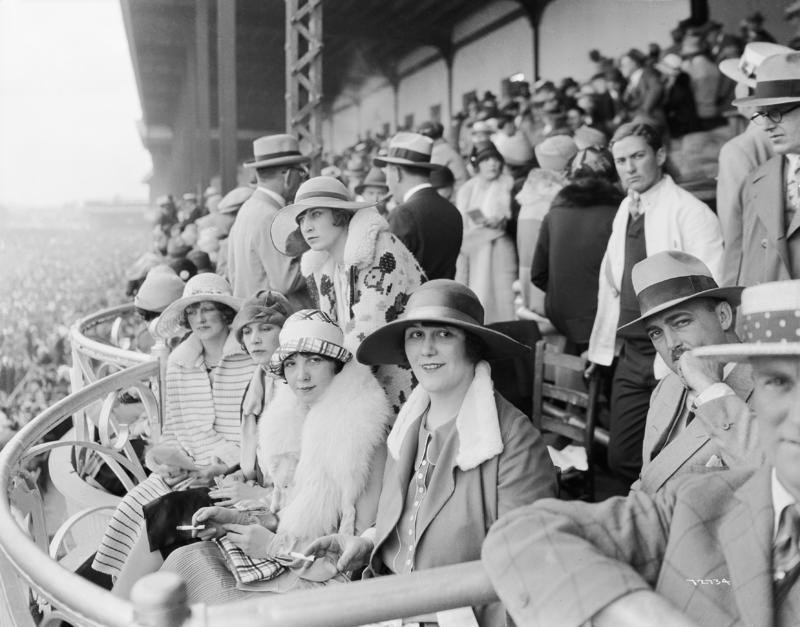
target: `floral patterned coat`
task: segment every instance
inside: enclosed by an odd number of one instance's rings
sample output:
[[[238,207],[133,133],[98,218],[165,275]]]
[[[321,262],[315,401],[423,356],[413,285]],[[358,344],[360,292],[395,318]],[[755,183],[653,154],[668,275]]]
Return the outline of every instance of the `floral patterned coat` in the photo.
[[[426,280],[425,274],[411,252],[392,234],[386,221],[374,208],[358,210],[349,224],[342,267],[337,272],[336,262],[329,253],[322,251],[308,251],[302,257],[301,270],[317,307],[338,322],[345,335],[345,346],[354,353],[362,340],[373,331],[398,318],[403,312],[410,293]],[[415,385],[410,369],[401,366],[383,365],[377,367],[375,375],[385,391],[396,414]]]

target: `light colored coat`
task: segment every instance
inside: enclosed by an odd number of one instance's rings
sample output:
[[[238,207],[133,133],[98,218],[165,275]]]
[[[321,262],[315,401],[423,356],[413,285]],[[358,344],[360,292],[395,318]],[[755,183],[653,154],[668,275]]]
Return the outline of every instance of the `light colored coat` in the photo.
[[[719,221],[707,205],[677,185],[668,174],[661,181],[641,196],[641,208],[644,213],[645,241],[648,256],[667,250],[679,250],[694,255],[704,262],[718,282],[721,278],[723,259],[723,242]],[[624,264],[625,241],[631,198],[627,196],[621,203],[614,220],[606,252],[601,263],[598,292],[598,309],[591,334],[588,356],[590,361],[603,365],[610,365],[615,355],[617,329],[620,311],[620,290]],[[661,359],[657,357],[655,371],[658,379],[670,372]]]
[[[541,498],[555,495],[555,471],[540,434],[520,411],[493,391],[488,366],[484,361],[477,372],[450,433],[445,439],[428,488],[428,492],[418,511],[420,533],[415,551],[414,569],[418,570],[478,559],[481,545],[489,528],[497,518],[516,508]],[[378,510],[375,534],[375,546],[365,577],[387,574],[388,570],[380,559],[382,547],[396,528],[402,514],[416,455],[422,415],[428,404],[428,395],[417,386],[398,417],[387,442],[389,451]],[[505,624],[505,612],[498,603],[478,610],[479,623],[484,627]]]
[[[630,592],[653,589],[702,627],[793,627],[800,624],[800,580],[795,582],[780,606],[774,606],[771,555],[774,519],[769,465],[755,470],[735,470],[678,478],[654,496],[639,492],[593,504],[544,500],[512,513],[492,528],[483,547],[483,561],[493,585],[516,623],[530,627],[576,627],[583,624],[609,603]]]
[[[737,364],[723,381],[736,393],[703,403],[696,410],[695,419],[668,444],[662,446],[673,422],[683,410],[687,389],[674,371],[659,382],[653,393],[646,421],[643,443],[643,465],[639,480],[632,486],[633,490],[640,489],[650,493],[658,492],[671,478],[690,472],[700,472],[760,464],[761,456],[757,436],[757,424],[747,405],[753,390],[752,368],[746,364]],[[659,448],[660,452],[651,460],[652,452]]]
[[[169,355],[166,376],[166,415],[160,444],[175,443],[188,453],[198,465],[211,464],[216,456],[230,467],[240,462],[240,402],[256,366],[231,333],[225,343],[221,360],[215,371],[215,382],[213,388],[204,366],[201,341],[191,334]]]
[[[343,267],[348,276],[346,294],[340,294],[336,278],[336,260],[327,252],[309,250],[302,256],[301,267],[316,307],[333,318],[344,331],[346,347],[354,353],[363,339],[373,331],[396,319],[404,312],[409,295],[426,279],[422,269],[408,249],[390,232],[388,222],[373,208],[356,211],[349,225],[344,252]],[[378,366],[376,374],[396,413],[412,389],[412,378],[410,370],[396,366]]]

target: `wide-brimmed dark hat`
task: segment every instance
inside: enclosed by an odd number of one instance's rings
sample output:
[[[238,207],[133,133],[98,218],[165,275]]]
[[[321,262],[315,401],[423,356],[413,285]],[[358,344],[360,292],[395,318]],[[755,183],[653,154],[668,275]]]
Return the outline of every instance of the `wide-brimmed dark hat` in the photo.
[[[760,65],[757,72],[755,89],[752,96],[737,99],[733,101],[734,105],[746,105],[756,107],[767,107],[800,102],[800,52],[793,51],[785,54],[777,54],[767,57]]]
[[[463,284],[449,279],[436,279],[423,284],[411,294],[403,314],[400,318],[376,330],[363,340],[356,353],[357,360],[368,365],[393,364],[403,364],[407,362],[404,345],[405,329],[419,323],[441,324],[459,328],[479,338],[487,348],[484,357],[489,360],[510,357],[530,356],[530,348],[501,333],[483,326],[484,309],[475,293]]]
[[[743,330],[742,334],[743,342],[705,346],[694,349],[692,353],[698,357],[711,358],[726,361],[744,361],[758,357],[800,357],[800,280],[791,280],[765,283],[744,289],[741,296],[741,306],[739,310]]]
[[[700,259],[681,251],[671,250],[654,254],[634,265],[631,275],[634,290],[638,299],[642,316],[622,326],[618,330],[626,329],[640,324],[651,316],[687,301],[699,298],[710,298],[728,301],[733,306],[738,306],[743,286],[719,287],[708,268]]]
[[[381,168],[388,164],[429,169],[435,168],[435,164],[431,164],[431,157],[433,142],[429,137],[417,133],[405,132],[399,132],[390,141],[387,155],[375,157],[372,161],[374,165]]]

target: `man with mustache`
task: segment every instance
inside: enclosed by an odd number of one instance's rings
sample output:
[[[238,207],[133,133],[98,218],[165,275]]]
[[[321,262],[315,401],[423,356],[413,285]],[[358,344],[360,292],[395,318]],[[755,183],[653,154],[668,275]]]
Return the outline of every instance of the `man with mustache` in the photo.
[[[653,493],[661,489],[669,479],[699,468],[722,469],[743,464],[760,462],[755,428],[747,407],[753,388],[751,370],[748,364],[722,363],[699,359],[691,354],[692,349],[707,345],[740,342],[734,330],[734,312],[740,301],[741,287],[719,287],[705,264],[688,253],[672,250],[654,254],[632,267],[632,281],[642,315],[619,329],[636,329],[647,334],[654,348],[672,371],[659,382],[652,395],[645,426],[642,453],[643,464],[640,479],[631,487]]]
[[[743,318],[744,341],[699,347],[692,352],[697,357],[722,362],[750,363],[754,382],[752,405],[766,462],[759,467],[678,477],[653,496],[640,491],[594,504],[543,499],[507,514],[493,526],[483,545],[482,560],[497,593],[516,624],[529,626],[658,627],[793,627],[800,624],[800,280],[760,284],[743,290],[739,315]]]

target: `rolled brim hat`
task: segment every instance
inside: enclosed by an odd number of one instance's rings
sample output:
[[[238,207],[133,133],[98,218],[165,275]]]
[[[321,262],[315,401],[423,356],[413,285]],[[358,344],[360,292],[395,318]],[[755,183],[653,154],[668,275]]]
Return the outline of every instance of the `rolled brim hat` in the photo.
[[[333,177],[319,176],[308,180],[301,185],[296,194],[294,203],[280,210],[273,221],[270,231],[272,241],[277,250],[285,255],[295,257],[309,249],[300,231],[297,219],[302,213],[312,208],[342,209],[354,212],[361,209],[375,206],[377,202],[354,202],[349,192],[342,182]]]
[[[727,362],[740,362],[759,357],[784,357],[800,356],[800,280],[765,283],[744,289],[742,293],[739,314],[742,324],[742,336],[745,342],[737,343],[712,345],[696,348],[691,352],[698,357],[716,359]]]
[[[331,318],[321,311],[312,309],[304,309],[293,314],[286,319],[279,335],[279,345],[269,361],[269,370],[278,377],[284,377],[283,363],[286,358],[296,353],[308,353],[320,355],[345,363],[351,359],[352,355],[344,346],[344,338],[342,330]]]
[[[234,297],[230,286],[224,278],[214,273],[200,273],[191,278],[185,285],[182,297],[168,305],[156,322],[154,329],[157,336],[167,338],[183,335],[190,330],[183,323],[183,314],[186,308],[195,303],[210,301],[223,304],[238,312],[241,305],[241,299]]]
[[[391,322],[368,335],[361,343],[356,353],[357,360],[366,365],[399,364],[407,363],[404,345],[406,329],[419,323],[440,324],[459,328],[478,338],[485,347],[484,357],[489,360],[519,357],[531,358],[531,349],[506,335],[483,326],[484,309],[475,293],[463,284],[449,279],[436,279],[423,284],[412,293],[400,319]]]

